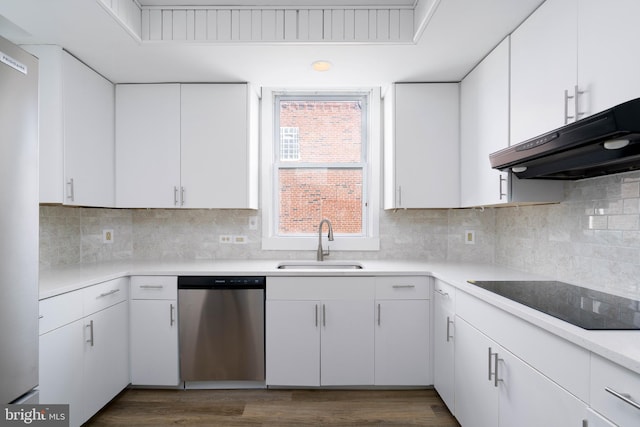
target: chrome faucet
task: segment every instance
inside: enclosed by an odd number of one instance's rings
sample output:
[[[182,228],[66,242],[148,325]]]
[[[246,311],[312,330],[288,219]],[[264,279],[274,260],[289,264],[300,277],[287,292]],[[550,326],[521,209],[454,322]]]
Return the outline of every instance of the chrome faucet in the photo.
[[[317,254],[317,261],[324,261],[324,256],[328,256],[330,254],[329,249],[325,252],[322,247],[322,232],[323,224],[327,222],[328,228],[328,241],[334,241],[332,225],[329,219],[324,218],[326,219],[322,219],[319,225],[318,236],[319,236]]]

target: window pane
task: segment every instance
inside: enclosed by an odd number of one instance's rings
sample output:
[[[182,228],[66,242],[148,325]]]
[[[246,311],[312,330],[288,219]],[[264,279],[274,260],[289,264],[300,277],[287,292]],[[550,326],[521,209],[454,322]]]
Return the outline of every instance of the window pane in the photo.
[[[362,162],[362,129],[363,125],[362,102],[358,100],[292,100],[280,99],[279,123],[281,134],[293,128],[297,129],[299,157],[294,159],[280,155],[280,160],[295,161],[310,163]],[[281,139],[281,150],[283,141]]]
[[[348,169],[293,169],[280,169],[278,178],[279,198],[280,203],[279,234],[300,234],[317,233],[320,221],[324,218],[328,218],[332,222],[334,233],[362,234],[362,204],[363,172],[360,168]]]

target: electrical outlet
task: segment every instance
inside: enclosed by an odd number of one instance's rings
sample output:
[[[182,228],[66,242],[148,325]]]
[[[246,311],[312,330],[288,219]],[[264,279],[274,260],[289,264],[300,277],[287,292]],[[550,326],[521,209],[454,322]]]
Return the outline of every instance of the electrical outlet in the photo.
[[[113,243],[114,237],[114,233],[113,229],[104,229],[102,232],[102,239],[103,243]]]
[[[247,240],[247,236],[241,235],[235,235],[237,236],[233,236],[233,243],[236,244],[246,244],[248,239]]]
[[[231,235],[220,235],[219,238],[219,243],[223,244],[227,244],[232,243],[233,240]]]
[[[466,230],[465,232],[465,236],[464,241],[465,239],[465,244],[475,244],[475,231],[473,230]]]

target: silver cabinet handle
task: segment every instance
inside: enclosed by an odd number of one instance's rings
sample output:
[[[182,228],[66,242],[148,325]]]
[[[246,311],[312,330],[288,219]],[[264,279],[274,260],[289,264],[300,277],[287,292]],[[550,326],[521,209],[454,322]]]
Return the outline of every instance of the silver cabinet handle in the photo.
[[[448,297],[449,295],[448,293],[443,291],[444,290],[439,289],[435,289],[435,292],[439,294],[444,297]]]
[[[567,89],[565,89],[564,92],[564,124],[568,124],[570,120],[575,118],[575,116],[570,116],[568,111],[569,99],[573,99],[575,97],[570,95]]]
[[[447,317],[446,336],[446,341],[449,342],[453,337],[450,332],[450,326],[454,323],[453,319],[452,321],[448,315]]]
[[[323,327],[326,327],[326,311],[325,304],[322,304],[322,317]]]
[[[67,183],[67,184],[69,188],[67,198],[68,199],[73,202],[74,200],[74,179],[72,178],[70,178]]]
[[[579,111],[579,95],[583,95],[585,91],[580,91],[577,84],[574,87],[574,100],[575,116],[575,120],[579,120],[585,113]]]
[[[402,191],[401,186],[398,186],[397,192],[398,194],[398,204],[397,202],[398,207],[401,207],[402,205]]]
[[[113,289],[107,292],[103,293],[102,293],[95,299],[112,295],[120,291],[120,289],[116,288],[118,289]]]
[[[498,362],[503,359],[499,359],[497,351],[493,354],[491,346],[488,349],[488,381],[492,381],[493,378],[494,387],[498,387],[498,382],[502,381],[502,379],[499,379]],[[494,362],[494,373],[491,369],[492,358]]]
[[[382,304],[378,303],[377,308],[377,325],[380,326],[381,322],[381,305]]]
[[[184,206],[185,202],[185,188],[182,186],[181,186],[180,203],[181,206]]]
[[[174,186],[174,206],[177,206],[178,204],[178,190],[177,186]]]
[[[640,403],[637,402],[633,400],[629,394],[617,392],[609,387],[605,387],[605,391],[611,394],[626,403],[639,410],[640,410]]]
[[[318,304],[315,304],[315,326],[318,327]]]
[[[140,288],[143,289],[163,289],[164,286],[162,285],[141,285]]]
[[[508,178],[504,177],[502,173],[499,176],[499,199],[502,200],[502,199],[507,197],[508,196],[506,192],[504,191],[503,190],[503,183],[506,183],[507,179]]]
[[[92,348],[94,345],[94,322],[92,319],[89,324],[84,326],[87,328],[89,328],[89,334],[90,338],[87,340],[86,341],[86,342],[91,344],[90,345]]]
[[[39,319],[45,318],[44,317],[44,315],[39,315]]]
[[[396,289],[407,288],[415,288],[415,285],[392,285],[392,288]]]
[[[173,303],[171,303],[170,306],[170,326],[173,326],[175,323],[175,307]]]

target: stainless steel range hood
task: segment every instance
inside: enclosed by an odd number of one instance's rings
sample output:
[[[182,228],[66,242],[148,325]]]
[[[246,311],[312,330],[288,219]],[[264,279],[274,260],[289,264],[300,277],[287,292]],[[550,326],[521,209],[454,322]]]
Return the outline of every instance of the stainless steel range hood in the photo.
[[[627,102],[586,118],[489,155],[492,168],[505,171],[510,170],[520,179],[541,179],[574,180],[636,170],[640,169],[640,98]]]

